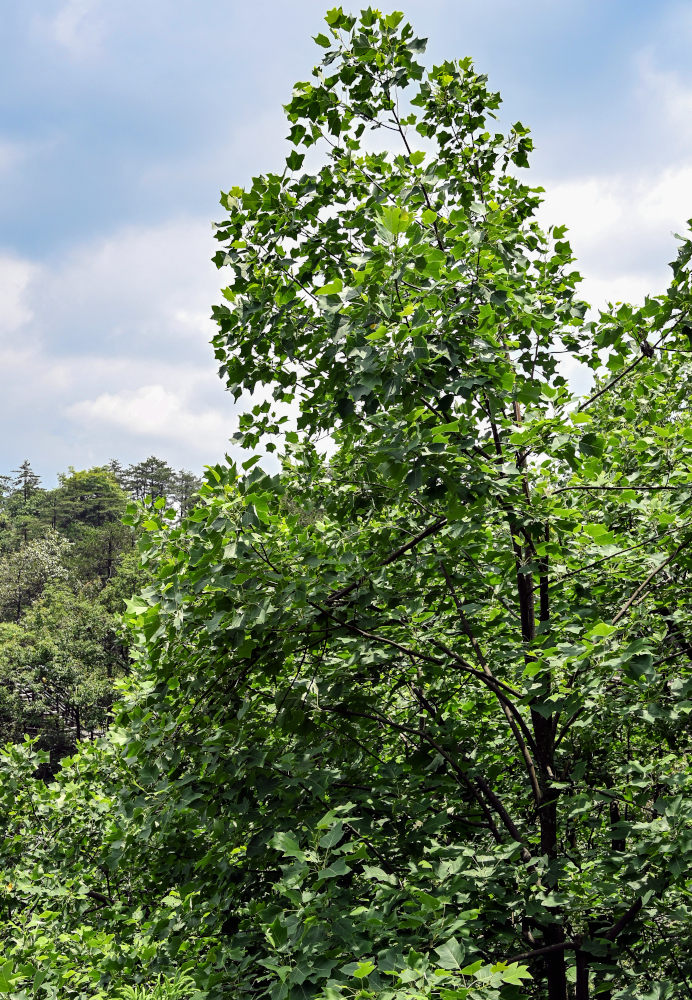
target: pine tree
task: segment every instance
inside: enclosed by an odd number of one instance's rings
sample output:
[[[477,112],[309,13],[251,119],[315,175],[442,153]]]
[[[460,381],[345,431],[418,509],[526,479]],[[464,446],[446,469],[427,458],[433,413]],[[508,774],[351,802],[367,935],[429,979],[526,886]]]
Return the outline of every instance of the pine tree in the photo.
[[[132,495],[134,499],[142,501],[148,496],[153,501],[160,497],[168,497],[171,493],[174,471],[168,463],[154,456],[150,456],[145,460],[139,463],[129,465],[122,474],[124,488]]]
[[[203,482],[191,472],[182,468],[175,474],[171,496],[177,507],[181,519],[185,517],[192,505],[193,498]]]
[[[14,475],[13,485],[16,490],[21,490],[25,503],[28,502],[29,498],[40,488],[40,477],[34,472],[28,459],[25,459],[20,465],[18,469],[12,470],[12,475]]]

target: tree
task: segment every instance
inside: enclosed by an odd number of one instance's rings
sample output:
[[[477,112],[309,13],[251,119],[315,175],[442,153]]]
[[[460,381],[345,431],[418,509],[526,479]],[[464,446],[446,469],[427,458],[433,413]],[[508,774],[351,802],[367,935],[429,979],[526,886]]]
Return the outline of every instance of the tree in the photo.
[[[8,553],[0,558],[0,620],[18,622],[27,606],[38,597],[49,582],[67,579],[67,570],[65,565],[70,543],[55,532],[49,531],[44,538],[31,540],[20,547],[17,551]]]
[[[68,474],[59,476],[60,487],[55,491],[57,512],[55,528],[63,532],[68,532],[82,525],[101,527],[105,524],[120,520],[127,504],[127,497],[118,484],[113,474],[106,467],[97,467],[89,470],[77,471],[71,468]]]
[[[8,491],[8,497],[4,501],[4,514],[11,517],[14,539],[10,536],[4,539],[6,547],[15,547],[15,539],[25,542],[35,533],[40,524],[40,515],[44,493],[40,486],[40,477],[34,473],[29,461],[25,459],[16,470],[12,470],[13,480],[8,484],[7,477],[3,477],[3,492]]]
[[[53,526],[74,542],[73,559],[78,575],[87,580],[99,579],[104,582],[112,577],[122,556],[133,544],[132,532],[121,523],[129,499],[108,468],[99,467],[78,472],[71,468],[69,475],[60,475],[60,486],[47,495],[46,505],[51,507]]]
[[[195,495],[202,484],[202,480],[189,471],[181,468],[175,475],[172,483],[171,498],[175,504],[180,518],[184,517],[188,514],[192,507]]]
[[[143,501],[148,495],[153,502],[160,497],[166,497],[170,495],[175,471],[163,460],[151,456],[142,462],[128,466],[121,474],[121,482],[124,488],[137,500]]]
[[[7,602],[8,616],[15,620],[0,627],[0,744],[9,740],[20,743],[26,735],[37,737],[41,750],[49,752],[49,760],[40,768],[43,776],[54,773],[61,758],[74,752],[80,740],[102,735],[107,727],[114,698],[116,682],[130,671],[128,650],[120,619],[127,597],[147,580],[131,550],[118,563],[117,569],[107,581],[85,582],[68,570],[74,561],[71,551],[60,574],[44,581],[41,589],[25,594],[19,616],[15,604]],[[21,548],[13,560],[27,556]],[[34,596],[30,605],[26,596]]]
[[[15,489],[21,492],[24,502],[27,503],[32,495],[39,489],[40,483],[40,477],[33,470],[29,460],[24,460],[16,470],[12,470],[12,475],[16,476],[13,482]]]
[[[287,109],[293,148],[283,169],[226,193],[217,262],[229,276],[213,349],[236,398],[261,387],[264,400],[242,418],[237,442],[258,452],[243,464],[212,467],[191,515],[172,528],[159,507],[142,512],[143,553],[156,580],[128,608],[138,662],[109,742],[75,758],[47,792],[29,785],[30,751],[8,754],[4,783],[5,874],[22,885],[20,913],[40,912],[49,886],[54,934],[78,953],[85,911],[103,936],[103,960],[79,954],[76,980],[157,974],[187,963],[208,997],[337,998],[637,998],[682,996],[692,963],[690,903],[690,553],[691,447],[689,346],[692,242],[683,238],[668,292],[637,307],[616,304],[589,322],[563,227],[543,232],[533,217],[541,195],[516,177],[532,146],[520,122],[503,136],[492,123],[500,101],[467,58],[425,70],[417,61],[424,46],[401,17],[367,9],[356,19],[335,7],[316,41],[326,52],[310,83],[298,83]],[[576,398],[559,363],[564,355],[593,369],[591,394]],[[110,802],[108,816],[94,816],[74,791],[77,774],[89,785],[89,802]],[[282,437],[282,473],[269,477],[257,463]],[[326,161],[313,175],[303,171],[305,151],[326,144]],[[41,928],[16,938],[18,959],[36,954]],[[76,824],[67,834],[59,814],[73,800]],[[54,884],[75,886],[71,898],[52,895]]]
[[[356,20],[336,8],[327,15],[329,34],[316,37],[327,51],[311,82],[298,84],[287,109],[293,145],[284,168],[223,196],[230,215],[217,228],[217,263],[230,276],[213,346],[235,398],[260,386],[274,397],[242,417],[238,443],[253,449],[290,426],[285,404],[299,411],[280,478],[219,467],[189,528],[151,543],[161,585],[140,618],[142,653],[156,689],[137,709],[154,717],[148,739],[174,725],[181,741],[162,754],[149,787],[175,772],[183,811],[187,784],[194,779],[208,817],[224,817],[222,835],[209,834],[203,858],[178,840],[165,850],[220,869],[229,849],[248,853],[227,894],[230,926],[250,934],[249,897],[275,915],[276,997],[320,978],[309,957],[310,922],[318,919],[286,886],[305,890],[321,823],[338,825],[330,904],[339,915],[373,911],[372,880],[392,885],[386,909],[411,906],[423,916],[395,929],[400,952],[388,953],[393,925],[350,922],[342,940],[359,941],[372,989],[406,964],[406,946],[429,955],[445,946],[433,917],[447,906],[474,914],[471,948],[487,959],[528,961],[540,997],[639,996],[648,988],[674,991],[691,959],[686,890],[692,842],[680,835],[689,813],[689,505],[691,496],[688,345],[691,243],[683,239],[668,293],[588,320],[564,227],[543,232],[533,217],[541,196],[511,172],[526,165],[532,142],[519,122],[504,136],[491,125],[500,102],[468,59],[441,64],[425,77],[416,57],[423,47],[399,16],[366,11]],[[575,398],[559,363],[565,352],[598,376],[592,395]],[[327,146],[327,162],[315,175],[302,171],[305,151],[319,141]],[[428,863],[435,875],[425,887],[410,875]],[[281,879],[272,873],[272,848],[285,856]],[[336,449],[326,460],[315,448],[325,434]],[[173,816],[176,794],[169,783],[165,793]]]
[[[91,595],[74,593],[60,585],[49,588],[29,609],[18,626],[4,626],[0,633],[0,695],[7,707],[0,717],[0,735],[3,741],[21,742],[26,734],[40,737],[41,748],[49,751],[53,771],[61,758],[74,751],[79,740],[105,731],[113,698],[113,681],[125,672],[127,665],[124,651],[115,634],[115,619],[100,602],[90,599]]]
[[[30,708],[37,720],[30,732],[44,735],[44,746],[57,742],[73,751],[77,742],[91,732],[103,732],[106,728],[108,712],[113,700],[113,679],[124,674],[127,665],[122,647],[116,640],[114,618],[99,601],[94,601],[88,593],[76,594],[60,586],[50,588],[31,608],[22,621],[21,656],[13,664],[22,671],[24,684],[32,693]],[[19,730],[19,739],[23,738],[23,730],[15,723],[15,731]]]

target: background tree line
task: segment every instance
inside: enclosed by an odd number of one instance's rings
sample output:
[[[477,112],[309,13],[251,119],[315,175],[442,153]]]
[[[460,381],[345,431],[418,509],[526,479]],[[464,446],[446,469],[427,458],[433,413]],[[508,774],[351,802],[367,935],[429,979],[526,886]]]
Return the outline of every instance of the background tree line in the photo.
[[[104,466],[60,474],[56,488],[45,489],[28,460],[0,478],[0,740],[21,740],[24,734],[38,735],[42,746],[50,752],[50,768],[82,738],[104,730],[113,695],[114,681],[128,671],[128,647],[118,622],[127,597],[142,587],[146,577],[136,553],[137,531],[121,521],[131,500],[171,510],[173,520],[184,517],[200,481],[188,470],[176,470],[162,460],[153,456],[125,467],[115,460]]]

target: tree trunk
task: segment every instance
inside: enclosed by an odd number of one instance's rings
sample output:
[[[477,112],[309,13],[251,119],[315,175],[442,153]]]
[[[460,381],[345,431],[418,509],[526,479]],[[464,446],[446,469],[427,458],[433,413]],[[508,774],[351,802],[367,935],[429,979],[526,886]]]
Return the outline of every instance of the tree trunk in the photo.
[[[580,948],[576,953],[576,992],[575,996],[576,1000],[589,1000],[589,956]]]
[[[554,771],[554,746],[552,717],[546,718],[536,711],[532,711],[532,720],[538,754],[538,762],[540,770],[542,799],[539,810],[541,854],[551,860],[556,857],[558,840],[557,817],[557,801],[560,793],[549,785]],[[545,955],[546,976],[548,988],[548,1000],[567,1000],[567,986],[565,952],[563,948]],[[565,941],[564,928],[559,924],[548,924],[542,929],[546,945],[560,944]],[[547,887],[551,889],[557,888],[557,881],[547,880]]]

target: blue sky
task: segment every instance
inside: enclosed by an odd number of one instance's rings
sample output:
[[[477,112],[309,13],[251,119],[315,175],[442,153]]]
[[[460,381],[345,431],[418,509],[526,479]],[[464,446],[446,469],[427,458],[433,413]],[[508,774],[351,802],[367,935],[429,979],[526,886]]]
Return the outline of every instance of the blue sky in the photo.
[[[310,37],[320,30],[324,6],[311,0],[53,0],[0,0],[3,59],[0,65],[0,416],[4,430],[0,447],[0,473],[29,458],[48,483],[67,466],[86,467],[116,457],[130,463],[153,453],[196,471],[222,457],[234,427],[234,404],[216,378],[208,314],[222,281],[208,260],[214,250],[209,223],[221,215],[217,192],[281,164],[286,130],[281,110],[295,80],[306,79],[319,54]],[[429,37],[429,60],[471,55],[505,99],[504,117],[530,125],[536,146],[531,178],[546,187],[545,220],[568,223],[591,300],[637,298],[663,287],[675,244],[672,234],[692,215],[692,0],[412,0],[400,4],[419,34]]]

